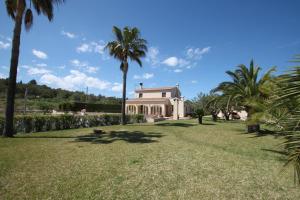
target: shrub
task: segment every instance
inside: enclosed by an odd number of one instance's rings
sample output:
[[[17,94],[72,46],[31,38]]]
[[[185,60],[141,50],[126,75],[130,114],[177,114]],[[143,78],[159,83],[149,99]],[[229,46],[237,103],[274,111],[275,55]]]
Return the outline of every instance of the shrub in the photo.
[[[87,112],[97,112],[116,113],[120,113],[121,109],[121,105],[119,104],[107,104],[91,103],[73,102],[67,102],[59,104],[59,110],[64,111],[72,111],[77,112],[83,110],[81,109],[86,109]]]
[[[80,116],[74,115],[70,115],[64,114],[66,115],[49,116],[51,115],[34,115],[26,116],[28,115],[20,116],[16,116],[14,120],[14,124],[15,132],[24,133],[36,132],[56,130],[71,129],[83,127],[90,127],[112,125],[116,125],[120,124],[121,118],[121,114],[114,114],[92,115]],[[127,115],[127,123],[141,123],[146,121],[143,115]],[[0,116],[0,130],[2,134],[4,127],[4,118]]]

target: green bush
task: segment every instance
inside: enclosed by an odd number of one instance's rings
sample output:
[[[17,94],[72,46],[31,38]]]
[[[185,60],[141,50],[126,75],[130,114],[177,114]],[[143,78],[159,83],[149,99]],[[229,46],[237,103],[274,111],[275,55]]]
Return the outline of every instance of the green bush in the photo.
[[[72,111],[77,112],[83,110],[81,109],[86,109],[87,112],[97,112],[116,113],[120,113],[121,109],[121,105],[119,104],[107,104],[91,103],[73,102],[67,102],[59,104],[59,110],[64,111]]]
[[[23,133],[38,132],[55,130],[74,129],[84,127],[106,126],[109,125],[116,125],[120,124],[121,120],[121,114],[114,114],[92,115],[79,116],[77,115],[70,115],[64,114],[66,115],[58,115],[54,116],[50,115],[34,115],[26,116],[28,115],[20,116],[16,116],[14,120],[14,124],[15,132],[19,133]],[[146,121],[143,115],[127,115],[126,117],[128,123],[141,123]],[[0,133],[2,133],[4,128],[4,118],[0,116]]]

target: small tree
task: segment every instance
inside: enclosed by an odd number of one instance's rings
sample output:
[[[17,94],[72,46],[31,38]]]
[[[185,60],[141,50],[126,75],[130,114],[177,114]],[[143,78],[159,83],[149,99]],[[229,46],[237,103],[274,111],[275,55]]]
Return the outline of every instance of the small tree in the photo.
[[[201,107],[201,109],[197,109],[196,112],[195,112],[198,118],[198,123],[201,124],[202,124],[202,119],[204,115],[204,111]]]
[[[50,112],[50,111],[54,109],[54,105],[48,102],[39,102],[38,107],[39,105],[39,107],[43,112],[45,114]]]

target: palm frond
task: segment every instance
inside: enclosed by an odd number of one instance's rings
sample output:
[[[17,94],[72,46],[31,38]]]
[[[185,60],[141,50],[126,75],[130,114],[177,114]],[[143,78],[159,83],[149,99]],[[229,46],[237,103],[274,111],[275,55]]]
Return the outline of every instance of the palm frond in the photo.
[[[13,19],[15,19],[16,13],[15,14],[17,6],[17,1],[15,0],[5,0],[6,9],[9,16]]]
[[[128,58],[133,61],[137,62],[139,66],[142,66],[142,63],[141,58],[146,56],[147,48],[147,41],[144,39],[140,38],[140,32],[136,27],[132,28],[128,27],[123,28],[123,30],[115,26],[113,28],[113,32],[115,36],[116,40],[108,43],[105,48],[109,50],[109,54],[115,58],[116,58],[122,62],[127,62]]]

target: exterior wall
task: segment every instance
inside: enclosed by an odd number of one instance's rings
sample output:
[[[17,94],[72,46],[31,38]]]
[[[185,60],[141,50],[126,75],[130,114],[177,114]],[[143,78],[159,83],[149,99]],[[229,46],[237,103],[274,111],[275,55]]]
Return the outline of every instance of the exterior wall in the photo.
[[[178,110],[179,109],[178,111],[179,117],[182,117],[180,118],[185,117],[185,111],[184,104],[184,100],[179,100],[179,106]]]
[[[162,96],[162,92],[141,92],[143,95],[142,99],[143,98],[163,98]],[[171,96],[172,91],[171,93],[171,91],[167,91],[166,93],[166,97],[164,98],[170,98]],[[136,93],[135,94],[135,98],[139,98],[139,92],[138,92]]]
[[[178,88],[174,87],[173,89],[169,90],[153,91],[141,91],[140,93],[138,90],[135,94],[135,98],[139,98],[139,94],[142,93],[143,95],[142,99],[143,98],[171,98],[180,97],[181,95],[181,94]],[[162,97],[162,93],[164,92],[166,93],[166,97]]]
[[[247,115],[248,115],[246,111],[243,110],[238,112],[236,110],[235,112],[240,116],[240,120],[245,121],[247,120]],[[222,111],[219,111],[219,113],[217,115],[219,118],[224,119],[225,117]]]
[[[173,107],[173,119],[178,120],[176,119],[181,118],[185,116],[185,110],[184,99],[182,98],[174,98],[170,100],[171,103]]]
[[[241,120],[246,121],[247,119],[248,114],[247,113],[247,112],[243,110],[239,112],[236,113],[240,116],[240,118]]]

